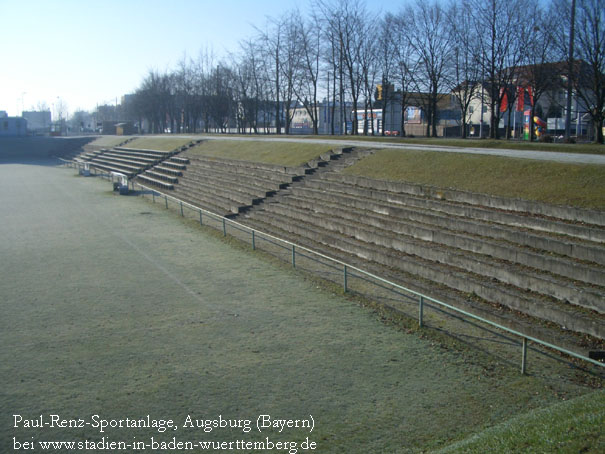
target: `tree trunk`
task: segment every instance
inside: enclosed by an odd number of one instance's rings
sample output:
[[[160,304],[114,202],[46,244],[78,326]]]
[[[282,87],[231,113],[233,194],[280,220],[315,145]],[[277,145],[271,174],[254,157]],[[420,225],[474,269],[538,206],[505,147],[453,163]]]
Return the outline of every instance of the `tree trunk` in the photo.
[[[604,142],[603,127],[604,122],[602,117],[598,119],[593,119],[593,123],[595,128],[595,143],[603,144]]]

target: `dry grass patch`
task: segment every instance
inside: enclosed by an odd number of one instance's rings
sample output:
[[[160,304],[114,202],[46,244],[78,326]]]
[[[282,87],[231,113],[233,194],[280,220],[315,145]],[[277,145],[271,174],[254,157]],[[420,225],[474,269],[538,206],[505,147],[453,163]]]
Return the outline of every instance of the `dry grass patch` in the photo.
[[[538,201],[547,203],[595,209],[605,209],[605,167],[597,165],[569,164],[523,159],[421,151],[380,150],[346,169],[345,173],[378,179],[411,182],[507,197]]]
[[[128,139],[128,137],[120,136],[115,136],[103,136],[99,137],[88,145],[110,148],[117,146]]]
[[[202,143],[188,151],[189,154],[202,156],[241,160],[294,167],[302,165],[333,148],[328,144],[314,144],[268,141],[209,140]]]
[[[605,145],[593,143],[565,144],[567,143],[550,143],[519,141],[515,140],[475,139],[446,138],[406,137],[402,138],[375,136],[321,136],[322,139],[332,140],[338,140],[347,139],[361,141],[368,141],[403,144],[410,145],[414,144],[430,146],[449,146],[467,148],[482,148],[505,149],[539,151],[590,154],[605,154]],[[295,136],[301,138],[317,139],[317,136]]]
[[[188,144],[193,140],[190,138],[177,137],[167,136],[166,137],[160,136],[154,136],[150,137],[139,137],[135,139],[127,144],[128,148],[147,149],[162,151],[172,151],[184,145]]]
[[[600,391],[564,402],[549,407],[535,410],[484,431],[466,440],[438,452],[440,454],[476,454],[488,452],[495,454],[504,454],[514,452],[552,452],[573,454],[578,453],[602,453],[605,448],[605,433],[603,429],[605,422],[605,392]]]

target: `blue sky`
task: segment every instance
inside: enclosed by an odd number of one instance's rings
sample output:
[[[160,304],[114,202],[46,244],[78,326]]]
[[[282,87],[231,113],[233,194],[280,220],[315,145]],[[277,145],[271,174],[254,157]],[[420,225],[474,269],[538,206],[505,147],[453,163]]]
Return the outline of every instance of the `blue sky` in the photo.
[[[43,102],[51,109],[60,101],[66,105],[70,114],[78,109],[93,110],[97,104],[114,103],[124,94],[132,92],[150,69],[173,69],[183,56],[196,57],[202,48],[212,48],[217,55],[225,55],[227,51],[237,51],[239,41],[254,35],[253,25],[262,28],[268,16],[277,17],[289,10],[298,8],[304,13],[311,9],[311,0],[226,0],[219,1],[201,0],[104,0],[100,1],[82,0],[0,0],[0,28],[3,37],[2,42],[0,80],[0,110],[5,110],[10,115],[20,115],[22,107],[27,110]],[[366,7],[385,11],[397,11],[405,1],[367,0]]]

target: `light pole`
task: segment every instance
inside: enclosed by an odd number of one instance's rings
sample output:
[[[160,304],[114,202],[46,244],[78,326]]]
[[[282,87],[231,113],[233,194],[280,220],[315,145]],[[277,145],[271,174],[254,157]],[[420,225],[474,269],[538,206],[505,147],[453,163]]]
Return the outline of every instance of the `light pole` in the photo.
[[[571,130],[571,119],[572,97],[572,85],[573,83],[572,78],[574,63],[573,59],[574,47],[575,21],[575,10],[576,0],[571,0],[570,28],[569,55],[567,81],[567,96],[565,124],[565,139],[569,139]]]
[[[24,97],[27,92],[22,92],[21,95],[21,116],[23,116],[24,106]]]

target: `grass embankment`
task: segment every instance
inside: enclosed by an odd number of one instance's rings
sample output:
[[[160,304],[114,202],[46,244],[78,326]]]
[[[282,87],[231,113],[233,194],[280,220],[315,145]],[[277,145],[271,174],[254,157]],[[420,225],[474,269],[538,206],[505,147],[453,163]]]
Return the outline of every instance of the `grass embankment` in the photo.
[[[591,453],[605,453],[605,391],[600,391],[546,408],[535,410],[484,431],[466,440],[439,451],[438,454],[507,454],[516,452],[521,453],[539,453],[554,452],[562,454]]]
[[[410,138],[397,138],[377,136],[319,136],[323,139],[371,141],[390,143],[412,144],[438,146],[452,146],[457,147],[506,149],[540,151],[591,154],[605,154],[605,145],[592,143],[569,144],[563,143],[548,143],[511,140],[477,139],[433,138],[418,137]],[[302,136],[311,139],[318,138],[318,136]],[[301,136],[293,136],[300,138]]]
[[[311,144],[284,142],[262,141],[248,141],[208,140],[187,151],[189,154],[210,157],[218,157],[222,158],[249,161],[293,167],[302,165],[318,157],[333,148],[328,144]]]
[[[97,138],[88,145],[94,146],[96,147],[111,148],[119,145],[129,139],[128,137],[120,136],[111,136],[101,136]]]
[[[411,182],[501,196],[594,209],[605,209],[605,167],[597,165],[567,164],[524,159],[421,151],[380,150],[343,171],[349,174],[384,180]]]
[[[186,138],[177,136],[151,136],[149,137],[138,137],[131,141],[126,146],[130,148],[143,149],[148,149],[162,151],[172,151],[184,145],[191,143],[192,139],[190,137]]]

